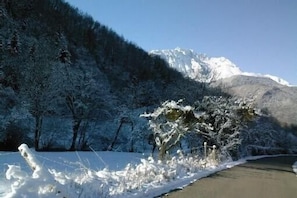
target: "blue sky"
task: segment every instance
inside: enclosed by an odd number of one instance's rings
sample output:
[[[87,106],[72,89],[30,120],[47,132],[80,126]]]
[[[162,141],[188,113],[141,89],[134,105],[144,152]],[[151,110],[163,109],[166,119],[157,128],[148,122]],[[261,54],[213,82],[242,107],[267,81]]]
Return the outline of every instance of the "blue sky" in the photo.
[[[229,59],[233,62],[245,72],[251,72],[275,75],[280,77],[297,86],[297,0],[291,0],[175,0],[66,0],[72,5],[89,14],[96,20],[112,29],[120,35],[147,51],[155,49],[173,49],[177,47],[188,49],[192,49],[199,53],[204,53],[210,56],[223,56]]]

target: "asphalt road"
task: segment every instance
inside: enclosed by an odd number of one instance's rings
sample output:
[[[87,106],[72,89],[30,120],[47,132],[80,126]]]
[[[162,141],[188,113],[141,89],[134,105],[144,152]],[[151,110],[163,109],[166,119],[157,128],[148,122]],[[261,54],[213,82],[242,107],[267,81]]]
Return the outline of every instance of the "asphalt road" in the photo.
[[[261,160],[249,161],[244,164],[219,172],[208,177],[201,179],[182,190],[174,191],[161,197],[168,198],[297,198],[297,177],[292,168],[293,163],[297,160],[297,156],[291,157],[278,157],[259,159]]]

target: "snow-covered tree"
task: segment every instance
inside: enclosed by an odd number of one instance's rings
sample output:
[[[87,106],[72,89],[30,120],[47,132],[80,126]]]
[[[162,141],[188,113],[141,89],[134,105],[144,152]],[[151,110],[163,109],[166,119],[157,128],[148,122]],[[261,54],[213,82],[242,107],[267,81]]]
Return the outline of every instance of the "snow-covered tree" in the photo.
[[[290,130],[283,128],[272,118],[268,116],[262,116],[258,119],[241,134],[242,142],[240,148],[241,156],[254,155],[278,154],[281,153],[296,153],[297,143],[297,137]]]
[[[103,103],[102,96],[100,88],[104,89],[90,76],[88,74],[80,73],[80,75],[73,75],[68,78],[68,83],[66,83],[65,91],[64,93],[66,106],[67,106],[71,114],[73,126],[72,127],[73,133],[71,146],[69,150],[73,150],[77,149],[76,145],[77,137],[79,134],[79,130],[81,126],[83,121],[90,119],[95,114],[98,109],[104,105]]]
[[[29,111],[35,119],[34,140],[34,145],[36,150],[40,149],[39,146],[39,142],[41,134],[43,116],[51,114],[55,111],[59,98],[58,92],[52,79],[52,69],[54,62],[54,58],[49,50],[49,44],[42,40],[37,43],[33,43],[28,52],[27,65],[22,72],[22,81],[21,92],[24,102],[24,106],[29,109]]]
[[[166,101],[152,113],[146,114],[141,115],[141,116],[149,118],[149,126],[153,131],[156,145],[159,150],[159,158],[164,159],[166,152],[167,152],[178,144],[179,144],[181,139],[186,133],[190,131],[192,127],[189,125],[193,125],[189,121],[189,119],[195,119],[193,112],[193,107],[189,106],[182,106],[182,100],[177,102],[173,101]]]
[[[258,113],[256,108],[254,108],[252,101],[250,101],[232,97],[231,98],[223,97],[209,96],[205,96],[202,100],[195,103],[195,111],[197,116],[200,123],[205,123],[212,128],[208,128],[200,127],[198,129],[199,134],[201,134],[203,139],[211,144],[215,145],[223,156],[229,155],[235,158],[238,154],[238,146],[240,145],[242,140],[240,135],[242,131],[247,125],[248,123],[252,121],[257,117]]]
[[[201,140],[209,142],[209,144],[214,145],[218,148],[219,152],[225,155],[236,155],[237,149],[241,142],[240,133],[241,128],[244,127],[247,122],[253,120],[256,114],[254,109],[251,104],[235,98],[213,97],[204,97],[202,101],[196,102],[194,106],[188,106],[182,105],[182,99],[177,102],[173,101],[166,101],[152,113],[140,115],[149,119],[149,125],[154,134],[156,145],[159,150],[159,155],[160,159],[164,159],[166,153],[171,149],[180,143],[182,138],[186,142],[186,136],[192,133],[200,135],[199,136]]]
[[[106,84],[104,77],[100,71],[95,68],[88,68],[88,70],[85,70],[85,65],[79,63],[71,64],[68,62],[56,64],[54,72],[56,87],[59,91],[59,94],[62,98],[62,105],[67,108],[63,110],[63,114],[70,117],[72,120],[72,138],[71,143],[70,150],[75,150],[80,149],[77,144],[80,133],[82,126],[86,124],[85,122],[99,118],[101,113],[108,108],[109,108],[109,104],[113,101],[110,96],[108,84]],[[84,140],[84,137],[79,138]],[[85,136],[85,133],[81,135]]]

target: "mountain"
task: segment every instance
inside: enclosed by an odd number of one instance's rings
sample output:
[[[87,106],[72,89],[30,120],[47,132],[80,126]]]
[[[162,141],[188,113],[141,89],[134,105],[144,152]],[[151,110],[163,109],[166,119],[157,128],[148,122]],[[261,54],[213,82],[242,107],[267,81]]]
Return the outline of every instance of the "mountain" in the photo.
[[[182,73],[185,76],[200,82],[204,82],[208,83],[216,81],[222,79],[231,77],[237,75],[253,76],[260,77],[264,77],[272,79],[280,84],[288,86],[289,84],[288,82],[278,77],[270,75],[264,75],[252,73],[245,72],[241,71],[239,67],[238,67],[228,59],[224,57],[209,57],[204,54],[199,54],[191,50],[187,50],[179,48],[176,48],[172,50],[154,50],[149,53],[153,54],[158,55],[167,61],[171,67]]]
[[[297,87],[289,86],[288,82],[278,77],[270,75],[264,75],[244,72],[227,58],[221,57],[208,57],[203,54],[198,54],[191,50],[185,50],[180,48],[176,48],[172,50],[154,50],[149,53],[158,55],[166,60],[170,66],[180,72],[185,76],[197,81],[209,83],[213,87],[219,87],[223,92],[240,97],[253,99],[259,108],[267,110],[272,116],[284,126],[292,126],[297,124]]]

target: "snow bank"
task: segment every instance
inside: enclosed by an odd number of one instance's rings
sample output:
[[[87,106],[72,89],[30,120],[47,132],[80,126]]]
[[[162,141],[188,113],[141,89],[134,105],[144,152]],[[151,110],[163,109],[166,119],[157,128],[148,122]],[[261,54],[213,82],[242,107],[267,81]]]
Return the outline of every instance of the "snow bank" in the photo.
[[[16,197],[21,195],[25,197],[52,197],[58,195],[63,197],[62,187],[48,171],[42,167],[42,165],[35,157],[31,151],[26,144],[22,144],[18,149],[23,157],[26,161],[33,172],[33,173],[30,177],[27,172],[23,171],[20,166],[14,165],[8,165],[8,169],[6,172],[6,179],[12,181],[12,183],[10,187],[11,189],[9,193],[7,193],[6,197]]]
[[[57,170],[53,165],[48,168],[44,165],[35,157],[33,152],[25,145],[20,145],[19,150],[33,172],[23,170],[20,165],[9,165],[5,175],[6,179],[5,183],[6,187],[0,190],[0,196],[2,191],[3,197],[57,197],[139,197],[145,195],[152,197],[166,192],[180,186],[183,186],[197,179],[197,174],[201,176],[205,176],[210,172],[217,170],[216,162],[210,159],[204,160],[193,157],[187,157],[179,153],[179,156],[174,157],[170,160],[163,162],[155,160],[151,157],[144,159],[140,159],[138,164],[128,163],[123,169],[113,170],[106,168],[100,170],[96,170],[92,167],[88,166],[80,161],[74,163],[80,164],[79,168],[73,169],[70,171],[65,171],[58,166]],[[122,159],[118,157],[118,162]]]
[[[297,174],[297,160],[292,166],[294,172]]]
[[[22,145],[20,150],[25,157],[29,160],[28,164],[32,169],[31,171],[19,161],[13,165],[9,165],[5,173],[5,178],[0,178],[0,197],[27,197],[34,198],[63,197],[79,197],[83,198],[94,197],[115,197],[119,198],[128,197],[155,197],[177,188],[182,188],[195,181],[221,170],[233,167],[239,164],[245,163],[247,159],[258,159],[263,157],[256,157],[243,159],[239,161],[220,164],[219,165],[211,158],[204,160],[197,157],[185,156],[182,153],[165,162],[161,162],[150,157],[143,159],[141,154],[131,153],[100,152],[95,154],[91,152],[80,152],[78,157],[75,159],[75,152],[54,153],[37,153],[28,149],[27,145]],[[105,164],[105,168],[98,169],[93,162]],[[19,160],[16,154],[4,156],[7,161],[10,157]],[[57,161],[62,156],[69,161],[62,166],[63,162]],[[3,156],[0,152],[0,164]],[[84,160],[86,156],[88,156],[88,160]],[[45,162],[40,159],[48,159]],[[38,155],[42,154],[43,158]],[[94,158],[96,156],[101,159]],[[138,159],[137,164],[135,159]]]

